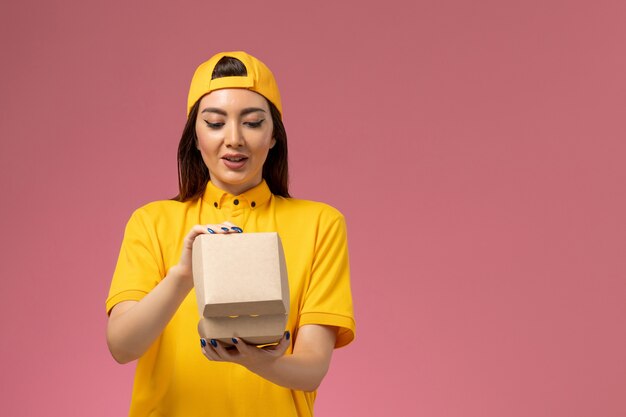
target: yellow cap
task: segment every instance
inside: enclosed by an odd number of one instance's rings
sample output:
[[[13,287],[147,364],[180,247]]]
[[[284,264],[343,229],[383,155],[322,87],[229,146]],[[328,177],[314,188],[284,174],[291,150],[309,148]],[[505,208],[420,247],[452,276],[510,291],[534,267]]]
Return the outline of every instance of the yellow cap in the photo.
[[[265,64],[256,58],[242,51],[224,52],[216,54],[197,68],[192,79],[188,96],[187,115],[189,115],[191,109],[198,99],[211,92],[219,89],[232,88],[245,88],[260,94],[273,103],[282,115],[282,106],[279,91],[273,74]],[[230,76],[213,79],[211,79],[214,69],[219,60],[226,56],[235,58],[241,61],[246,68],[247,72],[247,76]]]

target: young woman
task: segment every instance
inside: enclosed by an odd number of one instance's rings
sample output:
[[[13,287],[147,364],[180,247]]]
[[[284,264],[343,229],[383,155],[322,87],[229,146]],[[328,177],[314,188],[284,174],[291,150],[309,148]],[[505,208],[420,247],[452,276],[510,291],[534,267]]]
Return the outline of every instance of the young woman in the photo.
[[[188,100],[188,119],[178,148],[179,194],[174,200],[153,202],[135,211],[128,223],[106,305],[108,314],[107,341],[113,357],[122,364],[138,359],[130,416],[312,416],[316,390],[327,372],[333,350],[353,341],[355,328],[349,279],[349,269],[345,222],[341,213],[326,204],[290,198],[288,187],[287,138],[283,124],[280,95],[272,73],[261,61],[243,52],[219,53],[198,67],[192,80]],[[212,339],[198,339],[197,324],[199,319],[191,271],[191,251],[195,236],[207,233],[236,233],[277,231],[283,243],[290,286],[290,312],[285,335],[277,346],[260,348],[233,338],[234,350]]]

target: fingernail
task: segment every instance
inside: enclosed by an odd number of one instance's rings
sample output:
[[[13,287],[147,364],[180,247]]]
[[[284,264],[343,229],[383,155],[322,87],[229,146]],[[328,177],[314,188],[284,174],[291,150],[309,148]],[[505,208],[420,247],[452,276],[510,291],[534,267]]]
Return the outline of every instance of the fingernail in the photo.
[[[238,340],[236,338],[232,338],[232,342],[235,344],[238,344]]]
[[[211,234],[215,234],[215,231],[210,228],[207,228],[207,231]]]
[[[290,333],[291,332],[287,331],[286,330],[285,335],[286,340],[289,340],[290,338]]]
[[[205,339],[201,338],[200,341],[201,346],[202,348],[206,347],[206,343]]]
[[[244,231],[240,228],[235,226],[236,227],[231,227],[231,229],[239,233],[241,233]]]
[[[217,347],[217,343],[215,339],[211,339],[210,341],[211,345],[215,348]]]
[[[225,231],[229,231],[230,229],[226,227],[221,227],[221,230]]]

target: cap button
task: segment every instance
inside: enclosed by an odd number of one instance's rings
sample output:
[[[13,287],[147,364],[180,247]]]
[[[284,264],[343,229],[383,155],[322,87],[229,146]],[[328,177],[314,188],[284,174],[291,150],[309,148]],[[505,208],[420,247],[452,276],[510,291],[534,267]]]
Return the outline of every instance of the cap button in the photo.
[[[239,200],[237,199],[236,199],[233,201],[234,205],[238,205],[239,204]]]
[[[251,203],[251,207],[253,207],[253,209],[256,205],[256,204],[253,200]]]

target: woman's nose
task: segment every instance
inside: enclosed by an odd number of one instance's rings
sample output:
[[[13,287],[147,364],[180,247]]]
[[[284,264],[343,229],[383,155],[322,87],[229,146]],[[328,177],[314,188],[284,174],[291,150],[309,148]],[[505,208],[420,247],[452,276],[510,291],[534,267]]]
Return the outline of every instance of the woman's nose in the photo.
[[[239,125],[235,123],[229,125],[227,129],[226,128],[224,141],[226,146],[233,147],[237,147],[242,146],[244,142],[241,129]]]

